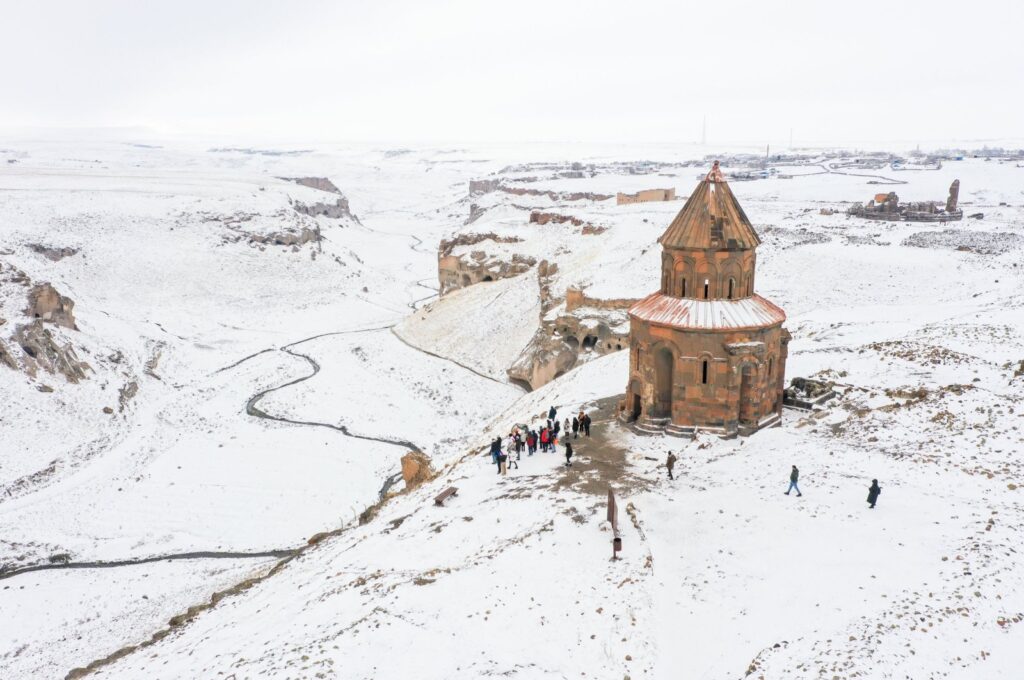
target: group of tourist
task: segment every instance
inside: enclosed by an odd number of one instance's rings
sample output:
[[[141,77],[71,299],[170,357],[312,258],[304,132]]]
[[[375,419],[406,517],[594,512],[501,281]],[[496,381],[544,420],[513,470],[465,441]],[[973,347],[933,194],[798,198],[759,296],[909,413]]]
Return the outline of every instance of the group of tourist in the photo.
[[[578,439],[581,434],[588,438],[591,434],[591,417],[581,409],[573,418],[565,418],[564,427],[559,421],[556,407],[550,406],[546,423],[539,428],[532,426],[522,428],[515,426],[504,440],[500,437],[495,437],[490,444],[490,453],[499,475],[505,475],[510,468],[516,469],[524,451],[532,457],[537,451],[555,453],[560,442],[564,449],[567,468],[572,466],[571,460],[574,454],[571,440]]]

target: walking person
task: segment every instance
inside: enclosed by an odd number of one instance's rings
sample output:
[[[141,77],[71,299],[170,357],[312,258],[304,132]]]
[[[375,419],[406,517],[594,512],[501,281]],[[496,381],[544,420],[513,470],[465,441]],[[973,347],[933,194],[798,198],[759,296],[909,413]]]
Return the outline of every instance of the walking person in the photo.
[[[798,486],[799,471],[797,467],[793,464],[790,477],[790,483],[789,487],[785,493],[785,495],[789,495],[790,491],[795,489],[798,497],[801,497],[802,495]]]
[[[566,467],[572,467],[571,459],[573,455],[573,451],[571,443],[567,440],[565,443],[565,449]]]
[[[497,466],[499,465],[498,457],[500,453],[500,438],[496,438],[491,441],[490,446],[490,451],[493,463]]]
[[[574,416],[572,420],[572,424],[571,425],[574,439],[578,439],[580,426],[580,423],[578,418]]]
[[[518,455],[512,455],[511,449],[508,454],[506,465],[506,472],[513,467],[518,470]]]
[[[867,499],[870,509],[874,509],[879,495],[882,492],[877,479],[873,479],[872,484],[869,488],[869,493]]]
[[[499,452],[499,475],[507,475],[507,465],[509,456],[503,452]]]
[[[670,480],[674,480],[673,473],[673,469],[676,462],[677,458],[672,452],[669,452],[666,461],[666,465],[668,473],[668,477]]]

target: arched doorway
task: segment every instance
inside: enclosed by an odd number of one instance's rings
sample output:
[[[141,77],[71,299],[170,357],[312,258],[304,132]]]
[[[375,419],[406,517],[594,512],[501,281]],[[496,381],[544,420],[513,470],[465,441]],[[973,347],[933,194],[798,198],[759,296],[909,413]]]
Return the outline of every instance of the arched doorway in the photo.
[[[756,368],[750,364],[744,364],[741,370],[741,376],[739,396],[739,408],[738,419],[741,424],[756,425],[758,418],[755,406],[753,402],[754,392],[754,384],[756,377]]]
[[[674,358],[672,353],[669,349],[662,347],[656,351],[654,364],[655,370],[655,392],[654,415],[658,417],[670,417],[672,410],[672,395]]]
[[[631,399],[628,405],[629,409],[629,418],[632,422],[638,420],[641,414],[641,399],[640,390],[641,390],[639,382],[633,381],[630,386],[630,391]]]

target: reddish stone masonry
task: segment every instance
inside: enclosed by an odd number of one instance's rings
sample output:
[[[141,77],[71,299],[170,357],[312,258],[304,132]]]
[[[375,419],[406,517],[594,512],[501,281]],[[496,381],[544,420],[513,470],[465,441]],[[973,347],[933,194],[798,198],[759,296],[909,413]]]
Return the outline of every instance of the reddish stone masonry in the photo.
[[[659,240],[663,248],[660,290],[630,307],[630,370],[625,399],[620,403],[620,418],[646,432],[664,432],[680,435],[702,429],[726,435],[749,434],[780,422],[790,333],[782,326],[786,317],[782,309],[754,293],[756,248],[761,241],[718,169],[717,161]]]

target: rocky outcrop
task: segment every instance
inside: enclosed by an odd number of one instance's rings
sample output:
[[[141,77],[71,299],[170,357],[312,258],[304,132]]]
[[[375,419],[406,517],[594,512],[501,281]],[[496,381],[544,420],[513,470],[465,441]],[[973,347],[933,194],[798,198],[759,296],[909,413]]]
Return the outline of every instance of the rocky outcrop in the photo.
[[[73,330],[77,330],[73,314],[74,303],[70,298],[60,295],[50,283],[42,283],[34,286],[29,293],[29,306],[25,311],[28,316],[43,321],[47,321]]]
[[[300,246],[306,243],[312,242],[317,243],[321,240],[321,232],[319,227],[310,228],[304,227],[295,231],[289,231],[275,232],[267,234],[249,234],[249,243],[255,243],[285,246]]]
[[[411,489],[416,487],[432,478],[433,472],[430,460],[426,455],[419,451],[410,451],[401,458],[401,464],[402,476],[407,489]]]
[[[514,363],[506,372],[512,380],[528,384],[531,389],[535,389],[558,377],[572,368],[577,362],[577,352],[560,337],[550,335],[548,330],[540,328]]]
[[[63,247],[51,247],[36,243],[26,244],[30,250],[45,257],[50,260],[56,262],[64,258],[72,256],[79,252],[77,248]]]
[[[328,178],[320,177],[281,177],[282,180],[293,182],[300,185],[327,192],[337,194],[340,196],[343,195],[339,188]]]
[[[598,194],[590,192],[558,192],[551,190],[545,190],[521,187],[509,186],[503,183],[502,179],[487,179],[485,180],[471,180],[469,184],[469,196],[474,197],[497,191],[520,196],[545,196],[554,201],[577,201],[581,200],[602,201],[612,198],[612,195]]]
[[[301,214],[313,217],[324,217],[332,219],[350,219],[358,223],[359,221],[357,217],[351,213],[347,198],[342,197],[337,199],[332,203],[317,202],[310,204],[306,204],[296,201],[293,205],[294,210]]]
[[[441,241],[438,253],[438,271],[441,296],[451,291],[484,281],[490,281],[517,276],[527,271],[536,264],[535,258],[514,253],[508,260],[504,260],[495,255],[489,254],[482,250],[476,250],[458,255],[453,254],[456,247],[472,246],[487,241],[498,243],[516,243],[522,240],[515,237],[501,237],[492,233],[478,233],[474,234],[463,234],[453,239]]]
[[[586,235],[593,235],[602,233],[607,231],[607,227],[595,225],[570,215],[565,215],[556,213],[536,211],[532,211],[530,215],[530,223],[542,225],[553,223],[559,224],[566,223],[581,227],[581,234]]]
[[[13,338],[24,353],[23,363],[25,372],[32,377],[36,377],[38,370],[42,369],[49,373],[63,375],[71,384],[87,378],[86,371],[92,369],[87,363],[79,360],[73,346],[69,343],[61,345],[53,336],[50,330],[44,327],[42,320],[38,319],[29,324],[18,327]]]

